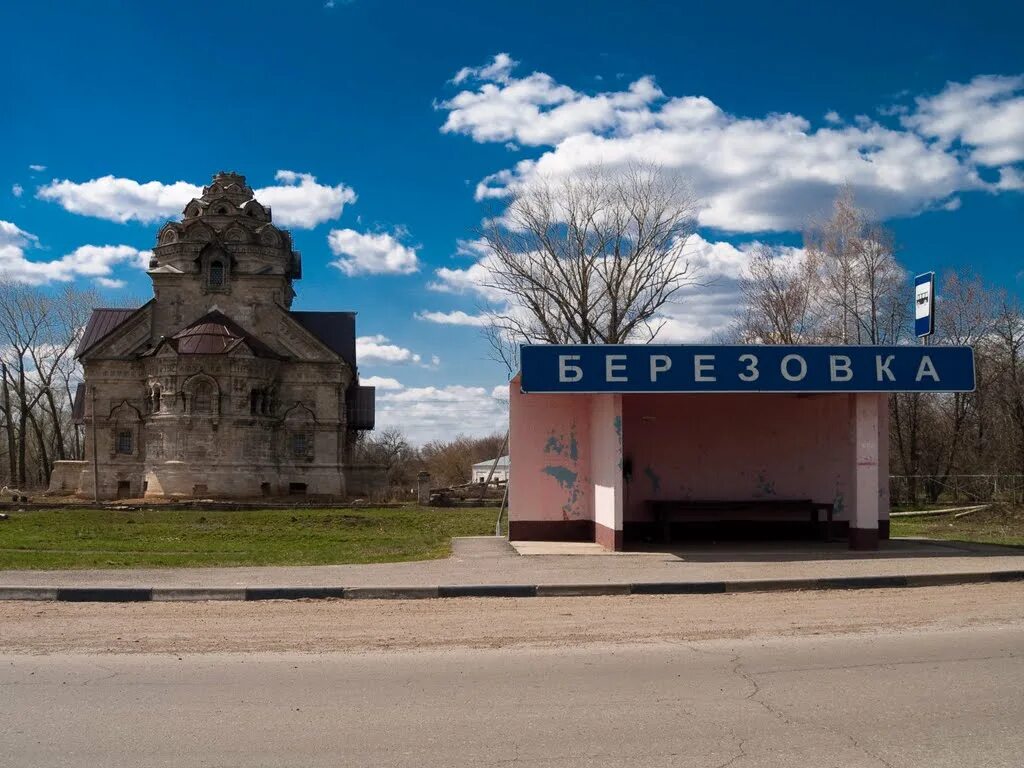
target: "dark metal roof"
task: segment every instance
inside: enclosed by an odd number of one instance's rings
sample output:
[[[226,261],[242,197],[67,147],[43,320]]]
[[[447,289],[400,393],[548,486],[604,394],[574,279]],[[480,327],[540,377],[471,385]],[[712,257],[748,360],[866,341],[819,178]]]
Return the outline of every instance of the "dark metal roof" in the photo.
[[[140,308],[98,308],[93,310],[81,339],[76,350],[75,356],[79,357],[99,341],[121,325]]]
[[[200,318],[174,335],[171,340],[179,354],[226,354],[242,343],[246,344],[256,356],[263,357],[281,358],[274,350],[241,327],[221,312],[215,310]]]
[[[72,422],[77,425],[84,424],[85,408],[85,403],[86,385],[83,383],[79,383],[75,391],[72,409]]]
[[[337,312],[291,311],[290,316],[344,360],[352,369],[356,371],[355,312]]]

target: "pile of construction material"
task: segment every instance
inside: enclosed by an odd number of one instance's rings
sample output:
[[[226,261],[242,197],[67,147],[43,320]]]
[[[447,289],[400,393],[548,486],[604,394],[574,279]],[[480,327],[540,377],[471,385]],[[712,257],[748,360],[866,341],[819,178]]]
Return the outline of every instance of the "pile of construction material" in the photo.
[[[488,506],[501,503],[506,494],[507,480],[493,480],[489,481],[473,482],[441,488],[430,488],[429,505],[434,506],[448,507],[453,506]]]

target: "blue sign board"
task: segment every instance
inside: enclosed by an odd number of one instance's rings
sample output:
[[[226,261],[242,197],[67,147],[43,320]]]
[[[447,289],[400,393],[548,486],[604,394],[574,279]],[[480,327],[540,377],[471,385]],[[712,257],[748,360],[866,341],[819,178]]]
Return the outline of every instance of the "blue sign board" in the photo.
[[[930,336],[934,333],[935,286],[935,272],[929,272],[915,276],[915,333],[919,338]]]
[[[521,390],[526,393],[755,392],[804,393],[849,392],[969,392],[975,389],[974,353],[971,347],[937,346],[808,346],[752,345],[743,346],[701,345],[522,345],[521,350]]]

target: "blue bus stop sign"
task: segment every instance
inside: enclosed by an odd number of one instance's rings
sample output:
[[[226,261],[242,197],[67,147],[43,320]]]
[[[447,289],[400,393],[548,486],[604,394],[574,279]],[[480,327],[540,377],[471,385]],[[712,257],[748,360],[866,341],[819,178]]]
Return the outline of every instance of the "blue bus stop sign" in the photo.
[[[935,272],[928,272],[915,276],[915,335],[920,338],[929,336],[934,333],[935,288]]]
[[[972,347],[904,345],[900,346],[680,345],[639,344],[635,345],[522,345],[521,350],[521,391],[529,393],[747,392],[827,393],[832,392],[969,392],[975,389],[975,361]]]

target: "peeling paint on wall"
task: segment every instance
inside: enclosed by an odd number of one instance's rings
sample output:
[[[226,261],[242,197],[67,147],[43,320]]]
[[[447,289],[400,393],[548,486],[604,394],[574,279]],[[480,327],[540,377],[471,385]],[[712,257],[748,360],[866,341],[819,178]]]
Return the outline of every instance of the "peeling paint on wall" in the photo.
[[[570,490],[575,487],[577,477],[577,473],[567,468],[559,466],[550,465],[543,468],[543,472],[556,480],[563,489]]]
[[[565,467],[554,465],[549,465],[543,468],[543,472],[556,480],[562,489],[568,491],[567,503],[562,506],[563,519],[569,519],[574,516],[575,506],[579,500],[580,492],[578,481],[578,473]]]
[[[555,453],[561,455],[563,452],[565,447],[559,438],[552,434],[548,439],[544,447],[544,453]]]

